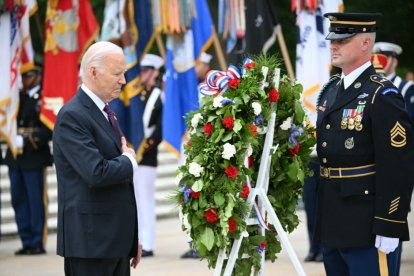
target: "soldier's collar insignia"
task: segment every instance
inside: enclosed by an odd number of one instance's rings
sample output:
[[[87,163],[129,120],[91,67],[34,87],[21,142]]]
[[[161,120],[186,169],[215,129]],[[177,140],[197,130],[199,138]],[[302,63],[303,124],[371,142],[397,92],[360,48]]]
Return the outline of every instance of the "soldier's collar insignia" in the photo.
[[[369,96],[368,95],[367,93],[362,93],[364,94],[361,94],[356,98],[361,99],[362,99]]]
[[[406,145],[406,132],[404,127],[397,121],[393,128],[391,129],[390,134],[391,146],[399,148],[400,147],[402,147]]]
[[[354,88],[356,88],[356,89],[361,87],[361,83],[359,82],[358,82],[354,84]]]
[[[346,149],[352,149],[354,146],[354,139],[355,138],[351,137],[345,140],[345,144],[344,144]]]

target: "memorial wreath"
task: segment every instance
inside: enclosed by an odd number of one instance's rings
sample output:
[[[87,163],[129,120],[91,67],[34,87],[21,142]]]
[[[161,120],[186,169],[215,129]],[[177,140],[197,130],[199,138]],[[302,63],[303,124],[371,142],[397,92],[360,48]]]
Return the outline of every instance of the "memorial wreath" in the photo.
[[[199,86],[201,94],[206,95],[200,100],[201,105],[200,109],[189,114],[186,121],[189,131],[188,139],[184,146],[185,164],[179,167],[177,176],[178,190],[174,196],[183,213],[183,230],[188,232],[193,241],[192,246],[199,254],[201,258],[207,258],[209,267],[215,267],[219,252],[223,248],[228,256],[233,241],[242,235],[244,237],[239,253],[239,257],[245,253],[249,255],[248,259],[238,259],[234,268],[234,275],[249,275],[253,268],[256,272],[260,268],[261,253],[265,252],[267,258],[274,261],[281,250],[281,246],[274,228],[260,212],[252,212],[246,201],[250,191],[255,185],[268,121],[272,112],[277,112],[273,145],[279,145],[277,150],[271,157],[268,197],[280,221],[286,232],[292,232],[300,222],[295,212],[298,199],[301,195],[305,176],[310,174],[308,167],[311,152],[315,142],[312,129],[309,125],[301,101],[302,85],[284,76],[280,77],[279,87],[275,87],[275,82],[279,77],[276,70],[280,65],[280,60],[271,56],[262,55],[245,60],[241,70],[231,65],[227,71],[210,71],[206,77],[206,81]],[[256,216],[261,224],[247,226],[245,220],[246,216]],[[264,227],[271,232],[263,236],[258,233],[259,227]]]

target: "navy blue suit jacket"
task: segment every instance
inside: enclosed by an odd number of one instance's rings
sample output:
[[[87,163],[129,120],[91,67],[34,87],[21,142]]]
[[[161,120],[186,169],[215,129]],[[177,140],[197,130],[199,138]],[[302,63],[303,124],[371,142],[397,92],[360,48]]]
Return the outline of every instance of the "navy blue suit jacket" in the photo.
[[[138,242],[136,205],[133,188],[133,167],[128,157],[122,155],[121,144],[102,112],[83,90],[79,89],[78,93],[60,110],[55,125],[53,137],[53,144],[58,184],[58,217],[57,254],[66,257],[93,258],[115,258],[136,256]]]

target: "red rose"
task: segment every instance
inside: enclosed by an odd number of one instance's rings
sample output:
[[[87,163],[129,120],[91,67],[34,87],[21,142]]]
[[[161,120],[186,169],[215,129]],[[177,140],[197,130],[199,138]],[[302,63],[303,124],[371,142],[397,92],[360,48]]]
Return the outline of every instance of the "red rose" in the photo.
[[[297,154],[298,154],[298,153],[300,149],[300,145],[298,142],[297,145],[293,148],[289,149],[290,155],[293,156]]]
[[[251,154],[248,158],[248,168],[252,168],[254,163],[254,159],[252,155]]]
[[[250,190],[248,186],[247,187],[246,183],[243,183],[243,189],[240,193],[240,196],[243,198],[247,198],[250,192]]]
[[[236,167],[232,165],[230,166],[225,169],[225,173],[226,173],[228,177],[233,179],[237,177],[238,173],[238,171]]]
[[[229,130],[232,130],[234,126],[234,118],[230,116],[228,117],[223,118],[222,122],[223,122],[224,127]]]
[[[213,127],[211,123],[212,122],[208,122],[208,123],[204,125],[204,133],[209,136],[213,133],[212,132]]]
[[[215,208],[211,208],[207,210],[204,213],[205,217],[208,222],[214,222],[218,220],[217,209]]]
[[[237,89],[238,85],[240,84],[240,80],[238,79],[230,79],[228,83],[228,86],[232,89]]]
[[[263,241],[260,245],[261,248],[265,248],[267,246],[267,242],[265,241]]]
[[[186,144],[187,146],[187,147],[191,148],[192,145],[191,140],[192,139],[188,140]]]
[[[245,63],[245,68],[249,70],[249,69],[254,68],[255,68],[255,63],[254,62],[250,62],[246,64]]]
[[[272,103],[277,102],[280,96],[279,92],[274,88],[273,88],[269,90],[269,93],[268,98],[270,103]]]
[[[257,134],[257,126],[253,124],[250,124],[248,127],[249,131],[251,132],[253,136],[256,136]]]
[[[228,232],[231,233],[235,231],[237,227],[237,225],[236,221],[232,218],[230,218],[228,222],[229,228]]]
[[[192,197],[197,199],[198,198],[200,197],[200,192],[196,192],[192,191],[191,194]]]

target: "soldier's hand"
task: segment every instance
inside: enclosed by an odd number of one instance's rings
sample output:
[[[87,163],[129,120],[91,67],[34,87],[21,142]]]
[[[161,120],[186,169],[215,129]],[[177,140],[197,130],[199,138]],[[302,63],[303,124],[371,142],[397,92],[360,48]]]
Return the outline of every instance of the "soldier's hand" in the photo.
[[[395,251],[399,244],[399,238],[392,238],[378,235],[376,236],[375,247],[386,254],[390,253]]]

